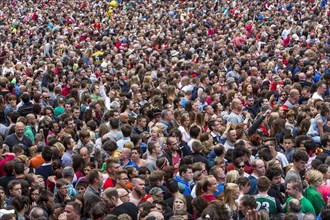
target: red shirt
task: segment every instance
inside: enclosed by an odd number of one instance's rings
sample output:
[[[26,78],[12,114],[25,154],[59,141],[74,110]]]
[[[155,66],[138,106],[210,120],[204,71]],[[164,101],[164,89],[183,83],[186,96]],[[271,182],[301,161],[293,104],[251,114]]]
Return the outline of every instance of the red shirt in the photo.
[[[4,156],[6,157],[0,161],[0,177],[5,176],[6,174],[6,172],[4,170],[4,166],[7,161],[10,161],[14,159],[14,156],[12,155],[6,155],[8,156]]]
[[[114,181],[114,179],[113,179],[109,177],[108,177],[105,182],[103,186],[103,189],[106,189],[110,187],[113,188],[115,186]]]
[[[204,194],[200,195],[205,199],[208,201],[206,202],[211,202],[216,200],[216,199],[213,194]]]

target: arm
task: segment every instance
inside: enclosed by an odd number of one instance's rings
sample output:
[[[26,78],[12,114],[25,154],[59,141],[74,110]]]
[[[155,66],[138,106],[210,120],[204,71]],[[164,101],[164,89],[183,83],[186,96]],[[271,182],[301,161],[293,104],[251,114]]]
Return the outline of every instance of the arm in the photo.
[[[323,126],[322,122],[323,121],[319,120],[315,123],[317,123],[317,126],[319,131],[319,135],[320,137],[324,135]]]
[[[252,135],[260,126],[262,122],[265,118],[265,116],[261,116],[261,117],[254,121],[254,122],[248,130],[248,135]]]

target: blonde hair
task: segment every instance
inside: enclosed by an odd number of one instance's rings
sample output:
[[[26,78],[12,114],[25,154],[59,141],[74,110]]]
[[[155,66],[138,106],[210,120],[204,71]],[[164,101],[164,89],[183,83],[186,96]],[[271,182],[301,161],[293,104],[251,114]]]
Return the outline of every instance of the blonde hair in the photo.
[[[224,203],[228,205],[232,210],[234,206],[237,206],[237,204],[233,198],[233,194],[235,190],[239,190],[239,186],[235,183],[228,183],[225,185],[224,196]]]
[[[175,200],[178,199],[182,201],[183,201],[184,205],[184,210],[188,209],[187,208],[187,204],[185,196],[181,194],[177,194],[174,198],[173,200],[173,213],[176,214],[176,210],[177,211],[175,207],[176,207],[174,204],[175,204]]]
[[[231,183],[235,183],[235,182],[239,176],[239,172],[236,170],[232,170],[228,172],[227,173],[225,179],[225,185]]]
[[[313,185],[317,187],[322,184],[323,180],[323,175],[320,171],[316,170],[311,170],[308,174],[308,182],[312,185]]]
[[[133,142],[127,142],[124,144],[124,148],[127,148],[131,150],[134,146]]]

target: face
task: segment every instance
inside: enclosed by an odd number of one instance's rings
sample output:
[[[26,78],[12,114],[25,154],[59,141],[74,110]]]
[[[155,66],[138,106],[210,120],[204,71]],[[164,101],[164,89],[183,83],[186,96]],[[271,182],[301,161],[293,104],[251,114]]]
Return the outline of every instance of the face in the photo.
[[[178,198],[177,197],[174,201],[174,206],[177,211],[180,210],[184,210],[185,206],[184,202],[180,199]]]
[[[50,209],[53,207],[54,207],[55,204],[54,197],[49,197],[47,202],[46,205],[47,208]]]
[[[39,197],[40,192],[38,191],[40,190],[35,190],[31,193],[31,197],[33,201],[37,201]]]
[[[137,179],[136,183],[134,184],[133,189],[134,190],[139,193],[141,194],[145,194],[145,181],[141,179]]]
[[[292,183],[288,183],[287,185],[286,192],[288,195],[289,196],[293,196],[297,194],[297,190],[292,187]]]
[[[210,185],[208,187],[209,192],[213,193],[213,194],[217,192],[218,192],[218,184],[217,180],[213,177],[208,181],[210,181]]]
[[[281,182],[281,176],[280,175],[278,176],[273,177],[272,181],[271,179],[271,184],[272,186],[276,186],[276,187],[280,186]]]
[[[66,214],[67,219],[77,219],[75,218],[79,217],[77,213],[74,209],[73,206],[69,205],[66,205],[65,210],[64,210]]]
[[[130,200],[130,196],[128,192],[124,192],[126,193],[120,196],[120,200],[123,202],[129,202]]]
[[[330,179],[330,166],[329,166],[326,173],[324,175],[325,180],[326,179]]]
[[[188,170],[184,173],[185,172],[182,172],[182,176],[185,181],[188,182],[192,180],[193,176],[193,174],[192,169],[186,169]]]
[[[284,139],[283,142],[283,147],[285,151],[290,151],[288,150],[292,149],[293,145],[293,141],[290,139]]]
[[[244,174],[244,169],[245,165],[244,162],[241,162],[237,168],[236,166],[236,170],[240,173],[238,174],[242,175]]]
[[[22,190],[21,184],[18,184],[14,186],[12,190],[10,190],[10,192],[13,197],[20,196],[21,196]]]
[[[265,165],[263,161],[259,160],[256,164],[256,170],[255,172],[260,176],[266,175],[265,174]]]
[[[80,152],[80,154],[83,158],[85,162],[89,162],[90,156],[87,149],[82,149]]]
[[[237,200],[239,198],[240,192],[238,187],[237,190],[236,188],[233,192],[233,196],[232,194],[233,199]]]
[[[22,138],[24,134],[25,128],[26,127],[22,124],[17,124],[15,127],[15,132],[17,136],[17,137]]]
[[[294,161],[294,165],[296,166],[299,171],[301,171],[305,170],[306,164],[306,162],[301,160],[299,161]]]
[[[85,176],[88,176],[92,169],[90,166],[86,166],[84,169],[84,172]]]
[[[58,189],[58,193],[62,195],[63,196],[67,196],[68,194],[68,185],[63,185],[62,187]]]
[[[118,180],[116,180],[118,185],[124,188],[128,182],[129,180],[127,174],[123,173],[116,179]]]
[[[78,193],[78,195],[84,195],[84,194],[86,190],[86,188],[82,186],[80,186],[76,189]]]

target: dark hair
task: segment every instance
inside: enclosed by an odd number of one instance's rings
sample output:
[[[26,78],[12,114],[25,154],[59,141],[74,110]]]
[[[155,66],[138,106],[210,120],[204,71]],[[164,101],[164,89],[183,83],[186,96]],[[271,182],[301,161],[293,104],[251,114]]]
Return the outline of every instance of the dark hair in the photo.
[[[96,169],[92,169],[94,170],[91,170],[87,178],[88,178],[88,182],[91,184],[93,184],[95,181],[95,179],[99,178],[99,171]]]
[[[24,206],[29,206],[30,203],[28,197],[24,196],[18,196],[13,198],[11,204],[15,209],[15,210],[19,212],[19,211],[23,210]]]
[[[266,177],[270,180],[273,180],[274,177],[280,176],[282,175],[282,171],[279,167],[273,166],[268,167],[266,170],[266,174],[265,172]]]
[[[42,158],[47,162],[48,162],[52,160],[53,152],[51,148],[49,147],[44,147],[42,151]]]
[[[191,137],[191,138],[195,138],[196,139],[200,133],[201,131],[200,127],[196,125],[195,125],[191,127],[189,133]]]
[[[179,187],[178,182],[174,179],[169,179],[168,181],[167,179],[166,185],[170,193],[172,193],[172,194],[177,192],[179,191]]]
[[[44,201],[45,202],[49,202],[48,201],[50,197],[54,197],[54,194],[47,190],[43,190],[40,194],[38,200],[38,205],[42,205]]]
[[[297,162],[301,161],[308,162],[309,158],[309,157],[305,151],[297,150],[299,151],[296,151],[293,155],[293,161]]]

